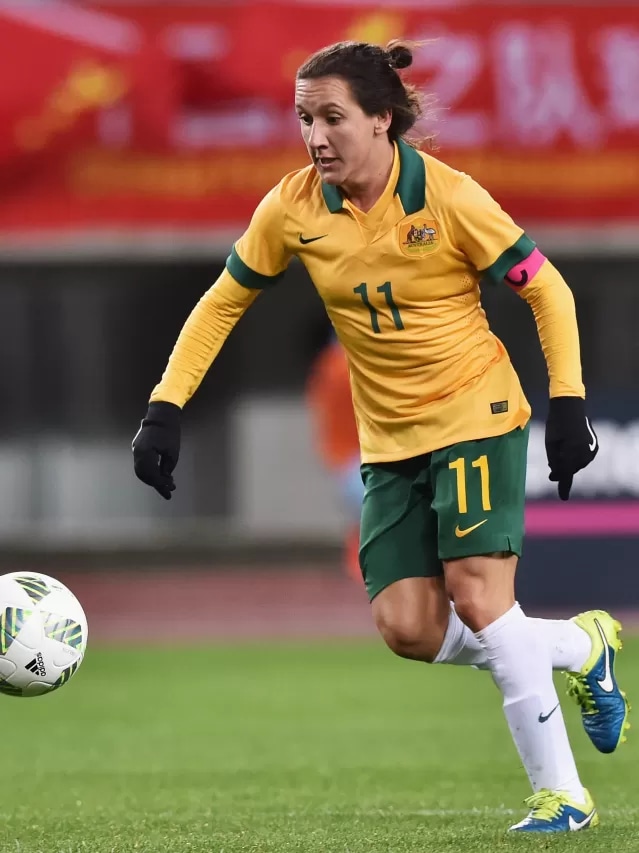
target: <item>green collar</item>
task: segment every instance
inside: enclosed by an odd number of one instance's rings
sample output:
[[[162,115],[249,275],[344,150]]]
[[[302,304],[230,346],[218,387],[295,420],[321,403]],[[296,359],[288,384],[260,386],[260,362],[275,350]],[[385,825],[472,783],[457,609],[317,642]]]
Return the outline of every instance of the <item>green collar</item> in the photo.
[[[424,207],[425,203],[426,178],[424,161],[415,149],[400,139],[397,143],[400,162],[399,177],[394,191],[400,198],[405,214],[408,215],[416,213]],[[343,197],[338,187],[322,183],[322,193],[329,212],[333,214],[343,209]]]

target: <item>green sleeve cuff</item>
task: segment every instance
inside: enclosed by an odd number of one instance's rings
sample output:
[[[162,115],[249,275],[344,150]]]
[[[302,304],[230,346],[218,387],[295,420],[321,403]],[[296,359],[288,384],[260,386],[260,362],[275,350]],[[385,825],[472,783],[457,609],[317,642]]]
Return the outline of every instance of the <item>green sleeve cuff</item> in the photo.
[[[226,268],[229,273],[239,284],[248,289],[262,289],[274,285],[282,277],[283,272],[270,276],[256,272],[244,263],[233,246],[232,251],[226,262]]]
[[[484,270],[480,271],[482,277],[488,280],[492,283],[498,284],[502,282],[506,275],[513,267],[528,257],[536,247],[535,242],[530,239],[525,233],[516,242],[516,243],[505,251],[500,256],[491,266]]]

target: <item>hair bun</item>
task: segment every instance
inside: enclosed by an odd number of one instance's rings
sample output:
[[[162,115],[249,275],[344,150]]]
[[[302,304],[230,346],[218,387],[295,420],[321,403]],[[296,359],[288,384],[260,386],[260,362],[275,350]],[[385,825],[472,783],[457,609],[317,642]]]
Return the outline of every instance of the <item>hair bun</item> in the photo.
[[[394,69],[401,69],[409,67],[412,63],[413,59],[413,55],[411,50],[406,44],[396,41],[391,41],[387,46],[386,51],[389,62]]]

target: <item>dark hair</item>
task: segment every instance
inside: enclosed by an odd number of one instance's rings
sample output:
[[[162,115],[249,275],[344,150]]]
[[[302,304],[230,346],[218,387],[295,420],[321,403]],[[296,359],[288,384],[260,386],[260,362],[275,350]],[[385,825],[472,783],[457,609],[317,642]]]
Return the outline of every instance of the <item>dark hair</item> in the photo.
[[[415,86],[404,82],[398,73],[398,69],[408,68],[413,62],[412,43],[392,39],[385,48],[366,42],[343,41],[322,49],[307,59],[297,71],[296,79],[314,79],[329,76],[339,76],[349,84],[354,97],[363,111],[370,116],[391,112],[392,118],[388,133],[390,139],[394,141],[406,134],[424,113],[424,98]]]

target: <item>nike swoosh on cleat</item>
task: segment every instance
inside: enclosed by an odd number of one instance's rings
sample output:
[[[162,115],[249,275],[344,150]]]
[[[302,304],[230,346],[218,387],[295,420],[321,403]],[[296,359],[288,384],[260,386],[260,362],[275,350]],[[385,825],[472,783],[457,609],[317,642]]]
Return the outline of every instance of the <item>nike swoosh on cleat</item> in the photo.
[[[485,519],[470,527],[462,530],[458,524],[454,530],[456,538],[461,538],[467,535],[475,530],[479,527],[486,523],[488,519]]]
[[[597,683],[601,689],[608,693],[612,692],[614,688],[614,683],[612,678],[610,656],[610,649],[604,632],[598,620],[596,618],[594,621],[599,632],[604,645],[604,654],[605,658],[604,662],[605,674],[603,680],[597,680]]]
[[[592,820],[595,815],[596,811],[593,809],[584,819],[580,821],[576,821],[570,814],[568,820],[570,831],[576,831],[586,827]]]
[[[543,715],[542,713],[539,714],[538,721],[541,723],[545,723],[559,706],[559,702],[547,715]]]
[[[589,443],[589,450],[594,451],[597,446],[597,438],[594,433],[590,424],[588,418],[586,418],[586,425],[592,437],[592,443]]]
[[[300,235],[299,233],[299,242],[304,245],[311,243],[318,240],[322,239],[328,235],[321,235],[316,237],[308,238],[304,238],[301,233]]]

